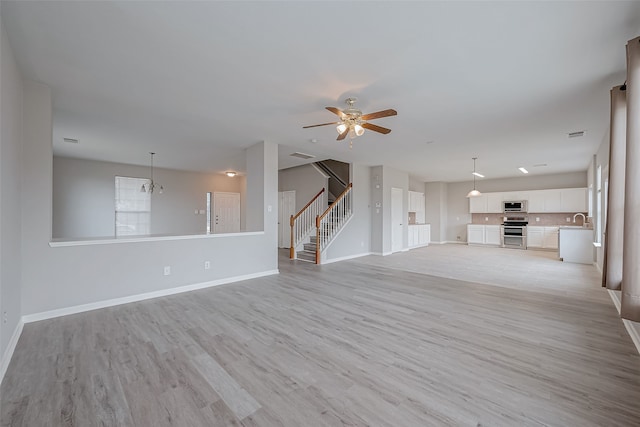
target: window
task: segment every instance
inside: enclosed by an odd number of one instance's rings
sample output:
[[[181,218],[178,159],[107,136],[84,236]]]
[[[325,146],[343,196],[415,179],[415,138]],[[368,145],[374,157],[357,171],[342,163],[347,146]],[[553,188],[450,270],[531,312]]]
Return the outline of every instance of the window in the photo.
[[[151,196],[149,192],[141,192],[142,185],[150,183],[148,179],[125,177],[115,176],[115,236],[150,235],[150,222]]]
[[[596,178],[596,211],[595,238],[597,243],[601,243],[601,233],[603,222],[602,207],[603,209],[602,202],[603,201],[602,194],[602,166],[598,165],[597,169]]]

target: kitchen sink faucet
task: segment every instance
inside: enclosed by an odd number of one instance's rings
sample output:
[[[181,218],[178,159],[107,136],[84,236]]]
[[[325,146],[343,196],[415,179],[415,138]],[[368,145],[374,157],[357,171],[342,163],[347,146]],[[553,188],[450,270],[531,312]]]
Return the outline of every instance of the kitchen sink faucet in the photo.
[[[573,217],[573,223],[576,223],[576,217],[578,216],[582,216],[583,222],[583,227],[586,227],[587,223],[586,218],[584,214],[579,212],[580,213],[576,213]]]

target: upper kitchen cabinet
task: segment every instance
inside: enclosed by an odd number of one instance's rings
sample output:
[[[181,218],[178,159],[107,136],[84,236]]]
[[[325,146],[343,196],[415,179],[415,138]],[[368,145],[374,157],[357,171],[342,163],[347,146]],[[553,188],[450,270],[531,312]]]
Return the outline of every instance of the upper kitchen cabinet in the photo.
[[[534,213],[538,213],[545,212],[545,196],[546,190],[537,190],[535,191],[529,191],[528,202],[528,211]]]
[[[485,193],[480,196],[476,197],[469,198],[470,213],[503,213],[502,201],[501,193]]]
[[[561,190],[561,204],[562,212],[588,212],[588,195],[587,188],[573,188],[571,189],[565,189]]]
[[[487,213],[487,193],[480,196],[474,197],[469,197],[469,209],[470,213]]]

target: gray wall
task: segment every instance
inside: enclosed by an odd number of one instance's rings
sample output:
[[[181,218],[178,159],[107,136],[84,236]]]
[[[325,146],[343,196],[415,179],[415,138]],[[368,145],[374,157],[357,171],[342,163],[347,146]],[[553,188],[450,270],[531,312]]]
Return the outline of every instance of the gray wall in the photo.
[[[52,220],[52,150],[51,146],[52,128],[51,91],[44,85],[26,80],[24,106],[24,134],[22,172],[23,185],[22,198],[23,223],[29,227],[23,227],[22,240],[22,259],[37,260],[38,268],[22,268],[22,314],[26,315],[153,292],[159,292],[182,286],[254,274],[262,274],[277,271],[277,223],[275,206],[277,202],[277,146],[270,144],[262,143],[247,149],[247,177],[248,209],[258,213],[251,218],[260,218],[260,223],[251,226],[263,229],[263,233],[178,239],[60,247],[49,245]],[[163,276],[163,266],[171,266],[171,275]],[[211,261],[211,270],[204,270],[204,261]]]
[[[425,222],[431,225],[431,242],[446,242],[447,197],[447,183],[443,182],[432,182],[425,184]]]
[[[328,195],[328,179],[313,166],[309,164],[301,166],[280,170],[278,176],[278,191],[296,191],[296,202],[295,206],[296,212],[300,211],[319,191],[325,188],[325,191],[322,196],[323,200],[323,206],[327,207]]]
[[[114,176],[140,177],[149,177],[149,167],[61,157],[53,158],[53,238],[77,238],[114,236],[114,201],[115,195]],[[154,181],[163,185],[165,191],[161,194],[154,193],[152,197],[151,216],[151,235],[168,235],[197,234],[206,232],[206,215],[197,214],[193,212],[206,209],[206,193],[219,191],[241,193],[245,190],[244,176],[229,177],[220,175],[154,168]],[[245,218],[245,205],[241,202],[241,219]],[[241,229],[246,225],[241,220]]]
[[[21,293],[20,289],[22,261],[21,246],[21,161],[23,90],[23,83],[0,18],[0,85],[2,89],[0,93],[0,319],[6,311],[8,321],[0,321],[0,366],[6,366],[5,354],[10,340],[20,322]],[[0,381],[4,373],[0,371]]]
[[[334,242],[329,247],[326,252],[324,260],[328,261],[335,259],[346,258],[369,253],[371,245],[370,239],[371,233],[371,189],[370,168],[364,165],[352,164],[350,168],[350,180],[353,184],[352,194],[353,210],[353,217]]]

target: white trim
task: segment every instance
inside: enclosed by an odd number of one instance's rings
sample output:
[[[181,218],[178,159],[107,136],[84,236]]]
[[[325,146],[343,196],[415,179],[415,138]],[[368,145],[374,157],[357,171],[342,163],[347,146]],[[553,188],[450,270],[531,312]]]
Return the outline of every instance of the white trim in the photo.
[[[370,255],[374,255],[373,254],[372,252],[366,252],[364,253],[356,254],[342,257],[334,258],[323,261],[323,264],[328,264],[341,261],[357,258]]]
[[[469,244],[465,241],[444,241],[446,242],[441,242],[441,244],[459,244],[465,245]]]
[[[6,349],[0,361],[0,384],[1,384],[14,352],[17,344],[22,332],[24,324],[23,320],[20,320],[17,325],[10,340]]]
[[[181,240],[217,238],[263,235],[265,231],[255,231],[253,232],[223,233],[209,234],[184,235],[168,236],[146,236],[130,237],[114,238],[110,237],[102,239],[98,238],[83,240],[61,241],[50,241],[48,246],[53,247],[84,246],[93,245],[132,243]]]
[[[621,319],[639,354],[640,354],[640,324],[630,321],[626,319]],[[619,314],[621,313],[621,302],[619,296],[617,292],[610,289],[607,289],[612,300]]]
[[[372,252],[369,254],[373,255],[382,256],[387,256],[392,254],[392,252]]]
[[[236,276],[172,288],[163,290],[117,298],[69,307],[31,314],[22,316],[22,322],[27,323],[73,314],[135,302],[187,292],[230,283],[268,276],[269,275],[280,274],[278,269],[254,273],[240,276]]]

